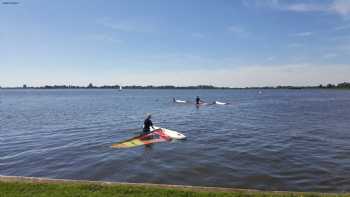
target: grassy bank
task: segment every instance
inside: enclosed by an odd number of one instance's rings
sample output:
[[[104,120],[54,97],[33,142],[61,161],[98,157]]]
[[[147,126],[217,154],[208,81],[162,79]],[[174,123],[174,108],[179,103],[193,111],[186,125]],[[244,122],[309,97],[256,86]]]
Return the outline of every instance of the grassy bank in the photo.
[[[169,196],[184,197],[220,197],[237,196],[241,197],[245,196],[254,197],[268,196],[275,197],[285,197],[301,196],[305,197],[318,196],[350,196],[345,194],[331,194],[309,193],[272,192],[264,192],[244,190],[240,190],[219,188],[187,187],[152,185],[124,184],[110,184],[94,182],[57,181],[33,180],[0,180],[0,197],[15,196],[34,196],[38,197],[45,196],[55,197],[76,196],[80,196],[107,197],[111,196],[132,197],[136,196],[147,197]]]

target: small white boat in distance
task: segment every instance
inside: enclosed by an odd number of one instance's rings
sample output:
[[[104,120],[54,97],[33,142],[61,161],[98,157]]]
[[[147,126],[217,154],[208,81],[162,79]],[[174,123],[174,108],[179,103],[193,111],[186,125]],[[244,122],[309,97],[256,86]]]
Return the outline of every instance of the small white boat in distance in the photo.
[[[214,104],[223,105],[227,105],[228,103],[221,102],[217,101],[215,101]]]
[[[175,99],[175,102],[178,103],[187,103],[187,101],[183,100]]]

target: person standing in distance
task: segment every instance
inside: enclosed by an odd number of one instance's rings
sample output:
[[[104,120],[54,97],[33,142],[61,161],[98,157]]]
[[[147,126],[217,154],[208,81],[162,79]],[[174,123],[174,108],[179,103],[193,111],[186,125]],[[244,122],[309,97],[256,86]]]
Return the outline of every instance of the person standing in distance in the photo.
[[[201,100],[198,95],[196,98],[196,103],[198,106],[201,102]]]

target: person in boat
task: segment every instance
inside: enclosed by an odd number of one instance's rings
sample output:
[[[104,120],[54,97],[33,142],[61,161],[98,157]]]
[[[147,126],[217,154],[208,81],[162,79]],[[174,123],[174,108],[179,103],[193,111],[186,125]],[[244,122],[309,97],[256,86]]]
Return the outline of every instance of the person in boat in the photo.
[[[196,104],[198,105],[202,102],[200,98],[199,97],[198,95],[196,98]]]
[[[173,102],[176,102],[176,100],[174,96],[173,98]]]
[[[151,131],[151,126],[154,130],[153,124],[151,120],[151,114],[147,114],[146,119],[144,121],[143,133],[146,134],[150,133]]]

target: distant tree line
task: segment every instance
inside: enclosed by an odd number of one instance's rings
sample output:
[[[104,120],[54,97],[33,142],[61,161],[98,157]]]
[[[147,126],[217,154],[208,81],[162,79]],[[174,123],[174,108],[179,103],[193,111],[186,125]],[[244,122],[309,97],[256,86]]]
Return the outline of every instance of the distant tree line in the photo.
[[[21,87],[13,87],[13,89],[120,89],[121,85],[111,85],[95,86],[91,83],[89,83],[88,86],[84,86],[66,85],[54,85],[36,86],[38,87],[24,85]],[[156,86],[150,85],[146,86],[134,85],[128,85],[126,86],[122,86],[123,89],[231,89],[228,87],[217,87],[210,85],[187,86],[174,86],[170,85]]]
[[[344,89],[342,88],[346,89],[350,88],[350,83],[344,82],[345,83],[340,83],[336,85],[331,84],[327,84],[325,87],[321,85],[320,84],[319,88],[340,88]]]
[[[274,86],[276,87],[272,86],[256,87],[247,87],[244,89],[350,89],[350,83],[346,82],[342,83],[340,83],[336,85],[332,84],[323,85],[321,84],[317,86]]]
[[[210,85],[206,85],[190,86],[172,86],[172,85],[156,86],[150,85],[146,86],[142,86],[132,85],[130,86],[123,86],[124,89],[231,89],[228,87],[218,87]]]
[[[350,89],[350,83],[346,82],[342,83],[340,83],[336,85],[332,84],[323,85],[321,84],[317,86],[274,86],[252,87],[238,88],[222,87],[218,87],[211,85],[184,86],[179,86],[167,85],[159,86],[147,85],[149,86],[132,85],[122,86],[123,89],[316,89],[314,88],[321,89]],[[32,87],[25,85],[21,87],[13,87],[10,89],[120,89],[121,85],[109,85],[95,86],[91,83],[86,86],[64,85],[48,85],[36,87]]]

